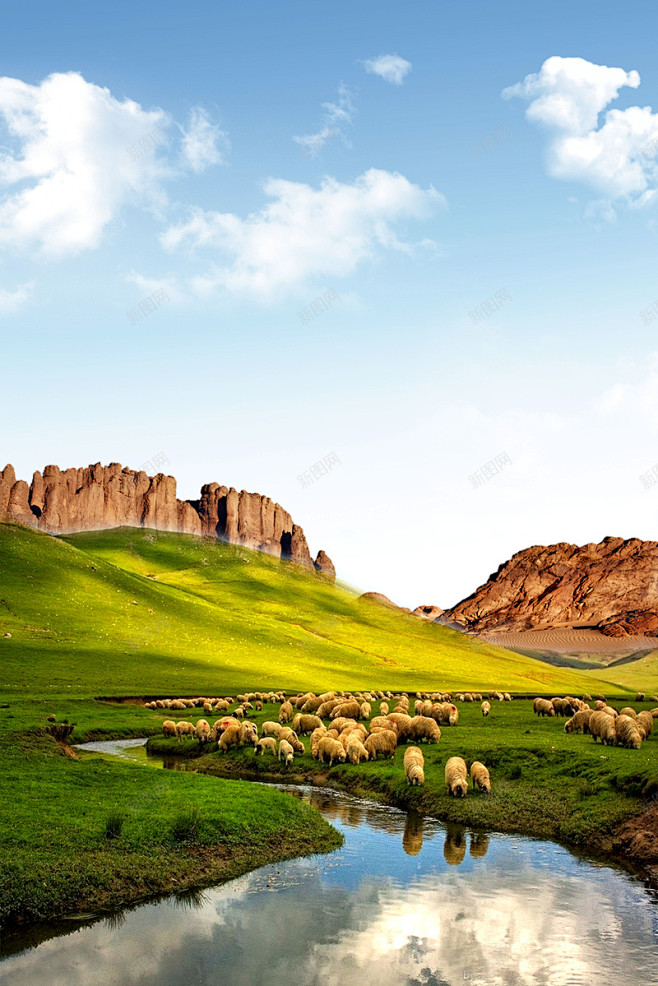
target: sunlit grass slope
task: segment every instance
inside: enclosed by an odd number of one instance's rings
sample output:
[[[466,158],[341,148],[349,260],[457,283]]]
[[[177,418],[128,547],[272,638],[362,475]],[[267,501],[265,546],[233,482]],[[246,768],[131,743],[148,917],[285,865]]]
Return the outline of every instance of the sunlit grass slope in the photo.
[[[562,693],[604,690],[594,675],[548,665],[369,602],[359,602],[353,589],[331,584],[301,567],[215,540],[136,529],[122,529],[55,538],[15,525],[0,524],[0,691],[74,695],[185,694],[276,687],[292,689],[370,688],[413,689],[459,688]]]
[[[605,678],[618,688],[649,694],[658,694],[658,650],[652,652],[637,660],[595,672],[586,672],[596,674],[598,678]]]

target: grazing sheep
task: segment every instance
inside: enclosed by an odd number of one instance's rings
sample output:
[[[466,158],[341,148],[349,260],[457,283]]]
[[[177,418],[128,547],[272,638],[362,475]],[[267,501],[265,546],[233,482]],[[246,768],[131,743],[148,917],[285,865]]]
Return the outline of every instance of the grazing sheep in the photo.
[[[274,737],[268,736],[269,737],[264,737],[258,740],[255,746],[255,754],[259,754],[262,756],[267,749],[272,755],[277,756],[277,745]]]
[[[194,738],[195,734],[195,729],[194,725],[190,722],[186,721],[181,721],[176,724],[177,731],[180,740],[185,736],[189,736]]]
[[[371,760],[376,760],[379,754],[385,757],[387,756],[393,759],[395,755],[395,751],[397,744],[397,733],[390,729],[371,733],[366,739],[364,745],[368,753]]]
[[[278,754],[278,759],[280,762],[283,758],[286,767],[293,762],[294,756],[294,750],[290,743],[286,739],[279,741]]]
[[[606,705],[605,701],[600,699],[596,699],[595,701],[594,708],[595,711],[600,711],[604,709]]]
[[[636,702],[644,702],[645,700],[645,693],[639,692],[636,695]]]
[[[307,715],[300,713],[299,716],[299,722],[296,729],[294,723],[292,728],[301,736],[306,736],[323,724],[319,716]],[[296,715],[294,719],[298,718]]]
[[[444,702],[440,703],[436,703],[432,705],[431,717],[435,719],[435,721],[441,725],[456,726],[459,719],[459,712],[456,705],[450,702]]]
[[[647,738],[652,735],[653,729],[653,717],[651,712],[647,711],[642,711],[637,716],[636,723],[641,732],[645,732],[643,738]]]
[[[624,707],[626,708],[622,708],[619,714],[622,715],[628,716],[634,719],[637,717],[637,713],[633,708],[629,707]]]
[[[468,774],[466,764],[463,758],[454,756],[446,761],[445,770],[445,783],[447,788],[448,794],[457,797],[466,797],[468,790]]]
[[[320,740],[327,734],[326,727],[322,726],[315,729],[312,733],[310,739],[310,750],[313,759],[318,759],[318,749]]]
[[[210,741],[211,737],[211,729],[209,723],[204,719],[200,719],[196,725],[195,734],[197,739],[201,745],[204,745]]]
[[[357,724],[355,719],[340,716],[331,722],[331,728],[336,729],[340,734],[344,729],[353,727]]]
[[[335,707],[331,712],[329,718],[332,720],[339,717],[351,718],[357,720],[360,714],[360,707],[358,701],[354,700],[343,702]]]
[[[602,710],[592,712],[588,724],[590,733],[595,743],[598,737],[606,745],[615,745],[616,741],[615,720]]]
[[[360,764],[361,760],[369,760],[369,754],[362,741],[359,735],[354,732],[348,736],[345,748],[347,759],[353,764]]]
[[[359,741],[363,743],[368,733],[362,724],[355,724],[354,727],[350,727],[343,729],[340,733],[338,739],[346,750],[350,739],[356,737]]]
[[[316,714],[322,719],[329,718],[331,713],[342,701],[340,698],[334,697],[323,702],[321,706],[316,710]]]
[[[389,705],[387,701],[382,701],[380,704],[379,715],[383,717],[389,714]]]
[[[229,716],[225,716],[215,721],[213,728],[219,736],[228,728],[232,725],[241,725],[236,718]]]
[[[556,714],[556,710],[552,702],[538,697],[533,704],[533,708],[536,714],[541,717],[548,716],[554,717]]]
[[[481,707],[482,714],[484,717],[488,717],[490,713],[491,707],[490,702],[486,700],[482,702]]]
[[[251,745],[255,746],[258,740],[258,734],[256,725],[253,723],[245,722],[240,725],[240,745]]]
[[[423,785],[425,781],[424,768],[424,757],[422,752],[417,746],[410,746],[405,752],[403,762],[407,783],[412,785]]]
[[[294,731],[288,727],[283,727],[279,734],[279,740],[286,740],[292,747],[296,753],[304,754],[305,750],[303,745]]]
[[[512,701],[512,697],[510,693],[506,692],[503,695],[505,701],[510,702]]]
[[[415,716],[411,721],[406,731],[407,738],[420,742],[424,740],[429,743],[439,743],[441,736],[441,732],[437,723],[433,718],[422,716]]]
[[[238,747],[240,743],[241,724],[235,723],[237,724],[232,725],[222,733],[219,739],[218,746],[220,752],[224,753],[232,746]]]
[[[292,705],[289,701],[285,701],[281,706],[279,714],[279,723],[285,723],[289,722],[293,714],[293,709]]]
[[[318,746],[318,759],[323,762],[329,761],[330,768],[335,761],[344,763],[347,757],[346,751],[340,742],[328,736],[325,736],[320,739]]]
[[[627,748],[638,749],[642,746],[642,738],[635,720],[628,716],[618,715],[614,722],[614,729],[616,737],[616,744]]]
[[[613,707],[606,705],[602,711],[609,716],[613,718],[617,717],[619,713]]]
[[[168,738],[178,738],[178,732],[176,724],[172,720],[168,719],[162,723],[162,729],[163,737]]]
[[[360,708],[359,718],[363,720],[368,720],[371,716],[371,704],[365,700],[361,705]]]
[[[564,725],[564,731],[567,733],[577,733],[581,732],[584,734],[589,733],[589,719],[593,713],[592,710],[583,710],[575,713]]]
[[[409,734],[409,731],[412,719],[407,713],[391,713],[386,717],[389,723],[394,723],[400,742],[405,742]]]
[[[491,784],[489,772],[485,765],[478,761],[474,761],[471,766],[470,771],[470,775],[474,790],[477,789],[487,794],[491,794]]]
[[[370,731],[372,732],[378,729],[388,729],[395,728],[397,733],[397,727],[385,716],[375,716],[370,723]]]
[[[276,723],[272,721],[267,721],[262,725],[261,732],[263,736],[273,736],[278,738],[281,731],[282,727],[280,723]]]
[[[228,712],[230,707],[228,702],[223,699],[219,699],[216,703],[214,707],[214,711],[219,712],[221,711]]]
[[[322,696],[313,696],[308,698],[301,708],[301,713],[305,714],[314,713],[318,710],[325,700]]]

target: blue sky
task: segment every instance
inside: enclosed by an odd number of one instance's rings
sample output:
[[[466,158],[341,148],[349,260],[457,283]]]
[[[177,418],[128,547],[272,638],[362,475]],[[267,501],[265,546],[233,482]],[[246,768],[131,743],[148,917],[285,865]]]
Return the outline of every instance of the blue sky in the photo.
[[[327,549],[344,579],[407,604],[451,605],[474,589],[513,552],[534,543],[598,541],[607,534],[655,538],[658,464],[658,313],[641,315],[657,300],[658,76],[652,45],[658,18],[647,3],[607,4],[378,3],[87,4],[26,2],[3,11],[0,80],[0,291],[2,462],[12,462],[23,479],[51,461],[63,466],[115,461],[137,468],[163,452],[185,498],[211,480],[267,494],[282,503],[305,529],[312,550]],[[161,288],[170,299],[132,325],[127,312]],[[299,479],[331,452],[339,459],[325,475]],[[299,314],[328,292],[331,303],[302,318]]]

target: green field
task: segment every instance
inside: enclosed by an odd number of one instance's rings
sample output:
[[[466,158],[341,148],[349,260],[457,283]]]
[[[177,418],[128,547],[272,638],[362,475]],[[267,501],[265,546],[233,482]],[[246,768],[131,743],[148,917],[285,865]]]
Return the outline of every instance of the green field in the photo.
[[[562,694],[613,690],[604,676],[548,665],[374,603],[359,601],[353,589],[328,583],[311,571],[246,549],[207,539],[135,529],[121,529],[57,539],[14,525],[0,524],[0,658],[4,672],[0,690],[10,694],[73,695],[190,694],[260,688],[315,689],[486,689],[493,687],[513,692]]]

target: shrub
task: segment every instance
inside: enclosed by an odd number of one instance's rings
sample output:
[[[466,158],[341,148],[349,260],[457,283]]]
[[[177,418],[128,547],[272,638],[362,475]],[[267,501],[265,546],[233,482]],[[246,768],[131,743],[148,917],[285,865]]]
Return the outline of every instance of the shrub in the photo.
[[[201,814],[198,808],[192,808],[192,809],[179,813],[175,819],[172,828],[172,834],[176,842],[190,842],[195,841],[198,835],[201,823]]]
[[[107,817],[105,825],[105,837],[109,839],[119,838],[121,836],[124,819],[122,815],[118,813],[112,813]]]

